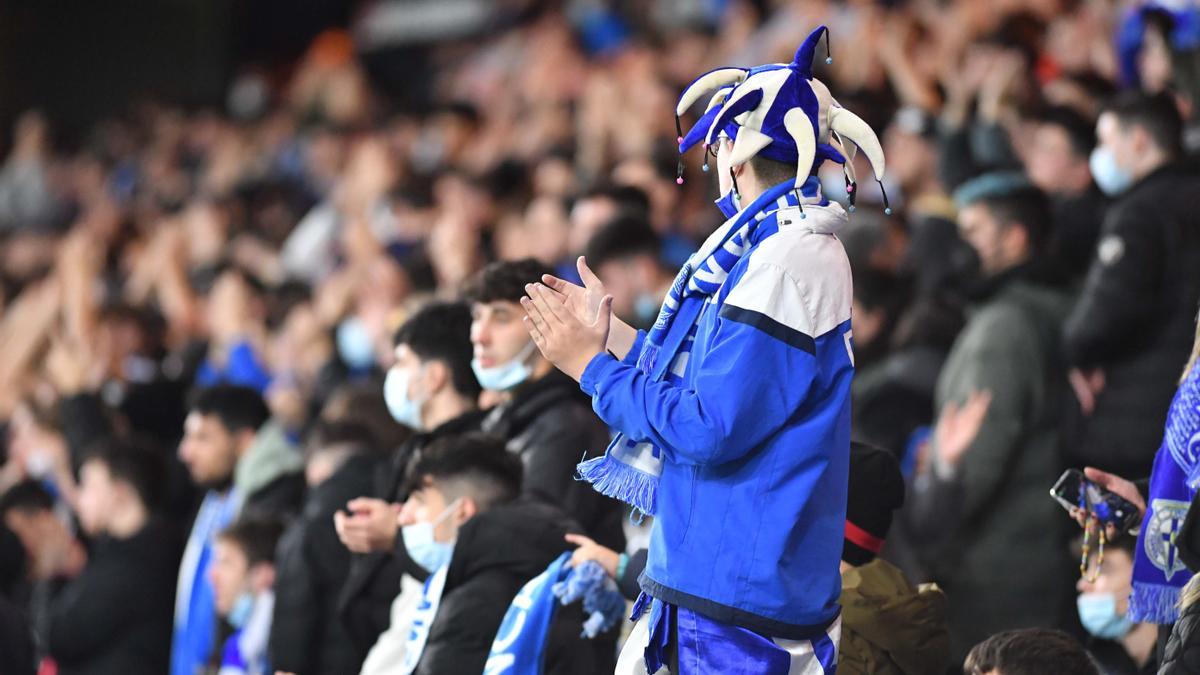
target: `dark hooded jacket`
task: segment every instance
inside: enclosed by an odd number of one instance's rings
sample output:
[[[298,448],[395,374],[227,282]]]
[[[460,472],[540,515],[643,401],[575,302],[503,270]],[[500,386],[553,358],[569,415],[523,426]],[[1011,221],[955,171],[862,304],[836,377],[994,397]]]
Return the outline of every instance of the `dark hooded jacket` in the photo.
[[[1105,384],[1090,415],[1079,420],[1080,426],[1066,444],[1072,465],[1091,465],[1134,479],[1148,475],[1161,440],[1167,412],[1194,341],[1197,309],[1200,304],[1200,216],[1194,191],[1200,178],[1194,167],[1166,166],[1142,179],[1108,209],[1092,264],[1079,301],[1064,324],[1064,341],[1070,366],[1104,371]]]
[[[424,580],[429,574],[410,559],[398,535],[394,551],[352,555],[348,574],[342,587],[337,604],[337,612],[352,642],[360,660],[364,659],[378,638],[389,627],[391,604],[400,591],[401,577],[406,573],[418,580]],[[377,471],[377,479],[370,493],[374,497],[397,503],[403,502],[407,497],[402,488],[407,465],[413,454],[433,440],[445,436],[479,430],[482,413],[473,411],[448,421],[429,432],[415,434],[396,450],[389,465]]]
[[[524,467],[523,495],[561,507],[582,526],[585,533],[603,546],[620,551],[626,547],[622,524],[622,506],[617,502],[596,492],[588,483],[574,479],[576,465],[585,457],[600,456],[611,440],[608,429],[593,412],[589,400],[569,377],[556,370],[536,381],[528,383],[517,390],[513,400],[492,410],[484,421],[483,430],[505,438],[508,449],[521,457]]]
[[[276,594],[269,646],[270,662],[273,668],[298,675],[357,672],[362,664],[362,658],[354,647],[335,611],[338,594],[349,570],[352,555],[339,541],[333,522],[334,514],[350,500],[360,496],[370,489],[377,464],[371,456],[359,454],[352,456],[328,479],[310,491],[301,515],[288,529],[280,541],[276,558]]]
[[[509,504],[497,506],[474,517],[460,528],[447,575],[441,601],[416,670],[416,675],[438,675],[450,673],[482,673],[493,641],[511,602],[523,585],[541,573],[560,555],[572,547],[564,540],[565,533],[580,531],[559,508],[529,500],[522,500]],[[615,664],[610,641],[594,642],[581,638],[583,615],[578,604],[559,608],[546,641],[545,673],[567,675],[611,673]]]
[[[900,570],[883,560],[878,558],[865,565],[851,569],[843,574],[843,588],[839,601],[842,606],[842,634],[837,672],[846,675],[918,675],[944,672],[949,663],[950,638],[946,625],[946,603],[944,594],[934,586],[914,588]]]

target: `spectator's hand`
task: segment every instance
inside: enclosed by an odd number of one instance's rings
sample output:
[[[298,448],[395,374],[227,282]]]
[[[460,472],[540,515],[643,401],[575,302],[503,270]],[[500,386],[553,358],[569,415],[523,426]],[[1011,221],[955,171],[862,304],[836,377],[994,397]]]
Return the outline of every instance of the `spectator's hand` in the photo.
[[[612,297],[605,295],[593,320],[582,320],[566,307],[561,296],[542,284],[528,284],[525,291],[531,295],[522,298],[521,303],[527,314],[523,321],[544,357],[569,376],[579,381],[588,363],[598,354],[605,350],[610,329]]]
[[[953,401],[946,404],[938,418],[934,434],[936,450],[941,461],[946,467],[952,469],[957,467],[966,451],[975,440],[985,418],[992,399],[991,392],[972,392],[961,408]]]
[[[1068,374],[1070,384],[1080,404],[1081,410],[1085,416],[1089,416],[1094,412],[1097,398],[1105,387],[1106,381],[1104,372],[1098,369],[1083,371],[1079,369],[1071,369]]]
[[[1091,467],[1085,467],[1084,472],[1086,478],[1100,487],[1128,501],[1138,509],[1140,515],[1144,516],[1147,506],[1144,498],[1134,483],[1122,477]],[[1087,514],[1075,507],[1071,512],[1072,517],[1083,527],[1087,527]],[[1121,534],[1113,525],[1109,524],[1106,529],[1106,534],[1110,540]]]
[[[589,560],[594,560],[604,569],[608,576],[615,579],[620,556],[618,552],[600,545],[593,540],[585,536],[576,534],[566,534],[566,540],[578,547],[567,564],[568,567],[574,567]]]
[[[389,551],[394,547],[399,526],[398,521],[400,506],[379,499],[360,497],[347,503],[347,512],[339,512],[335,514],[335,527],[341,541],[351,551],[357,553],[384,552]]]
[[[580,256],[577,261],[577,268],[584,285],[583,287],[550,275],[544,275],[542,281],[547,286],[561,296],[563,304],[581,321],[591,321],[596,315],[603,299],[607,294],[605,286],[589,267],[584,257]]]
[[[102,377],[103,371],[96,367],[104,365],[85,346],[70,338],[54,337],[51,342],[51,347],[45,358],[44,369],[51,383],[59,395],[64,397],[78,394],[95,386]]]

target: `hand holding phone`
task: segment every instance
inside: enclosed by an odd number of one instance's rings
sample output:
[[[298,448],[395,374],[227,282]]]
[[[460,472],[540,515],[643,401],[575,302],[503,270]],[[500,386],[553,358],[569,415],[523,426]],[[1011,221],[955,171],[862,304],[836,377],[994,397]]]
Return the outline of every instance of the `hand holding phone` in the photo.
[[[1107,528],[1111,535],[1136,531],[1144,513],[1144,502],[1136,503],[1112,490],[1101,485],[1101,481],[1124,492],[1129,492],[1122,483],[1128,483],[1124,479],[1092,469],[1090,475],[1100,480],[1091,480],[1077,469],[1067,469],[1050,491],[1051,496],[1078,520],[1094,519]],[[1129,484],[1130,489],[1136,497],[1136,489]]]

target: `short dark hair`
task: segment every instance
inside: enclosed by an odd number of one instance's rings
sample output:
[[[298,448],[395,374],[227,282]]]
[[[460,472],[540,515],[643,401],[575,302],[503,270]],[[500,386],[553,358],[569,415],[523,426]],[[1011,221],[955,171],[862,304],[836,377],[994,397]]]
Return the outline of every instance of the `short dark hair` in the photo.
[[[584,252],[589,265],[596,268],[610,261],[635,255],[649,255],[658,258],[661,248],[661,240],[646,219],[638,216],[624,214],[618,216],[600,228],[588,242]]]
[[[781,162],[757,155],[755,155],[748,162],[753,169],[758,181],[764,188],[773,186],[789,181],[794,182],[798,175],[796,164]]]
[[[394,345],[406,345],[423,361],[439,361],[450,369],[452,386],[462,396],[474,399],[479,395],[481,388],[472,369],[473,347],[470,340],[471,312],[469,305],[462,302],[440,302],[426,305],[410,317],[396,332],[394,338]]]
[[[137,439],[122,440],[110,439],[98,443],[89,448],[83,459],[83,464],[94,461],[104,465],[113,479],[126,483],[134,489],[144,506],[151,510],[156,508],[161,504],[167,473],[167,463],[163,452],[143,440]]]
[[[13,510],[25,513],[41,511],[53,511],[55,504],[54,497],[43,484],[35,480],[28,479],[11,486],[0,498],[0,518]]]
[[[976,645],[969,653],[963,667],[964,675],[981,675],[992,672],[1002,675],[1098,675],[1098,670],[1083,647],[1074,639],[1062,631],[1039,628],[1032,628],[999,633]]]
[[[1033,119],[1040,124],[1053,126],[1062,130],[1067,135],[1073,154],[1087,161],[1096,144],[1095,123],[1073,108],[1059,105],[1046,107],[1033,115]]]
[[[479,432],[471,432],[464,434],[441,437],[420,450],[410,460],[406,473],[405,492],[410,494],[424,486],[428,479],[448,489],[448,497],[472,496],[481,510],[515,499],[520,492],[523,470],[521,460],[506,449],[503,438]]]
[[[1145,130],[1153,140],[1156,146],[1170,157],[1176,157],[1182,153],[1183,120],[1173,99],[1168,93],[1145,94],[1139,91],[1129,90],[1120,93],[1107,102],[1101,111],[1114,114],[1124,128],[1139,127]]]
[[[646,191],[635,186],[627,185],[615,185],[603,183],[594,185],[577,196],[574,201],[576,202],[588,199],[607,199],[615,203],[620,213],[648,217],[650,210],[650,201]]]
[[[284,523],[276,517],[259,514],[251,516],[243,516],[218,534],[217,538],[237,546],[244,554],[250,567],[262,563],[270,563],[274,561],[276,548],[284,530]]]
[[[489,264],[469,281],[463,292],[464,299],[471,304],[504,301],[516,303],[526,294],[525,284],[540,282],[544,274],[551,274],[553,270],[533,257],[514,261],[498,261]]]
[[[1042,251],[1051,225],[1051,210],[1049,200],[1042,191],[1030,183],[1023,174],[1010,172],[994,172],[971,179],[957,189],[954,197],[959,209],[974,205],[983,205],[1000,226],[1020,225],[1026,232],[1031,251],[1035,253]]]
[[[255,390],[248,387],[232,385],[218,385],[194,391],[187,410],[206,416],[216,416],[229,433],[237,433],[244,430],[256,431],[270,418],[270,412],[262,396]]]
[[[343,447],[355,452],[370,452],[376,450],[379,445],[378,440],[370,428],[360,422],[339,420],[333,421],[321,420],[316,423],[308,433],[305,439],[305,455],[310,456],[325,449],[336,447]]]

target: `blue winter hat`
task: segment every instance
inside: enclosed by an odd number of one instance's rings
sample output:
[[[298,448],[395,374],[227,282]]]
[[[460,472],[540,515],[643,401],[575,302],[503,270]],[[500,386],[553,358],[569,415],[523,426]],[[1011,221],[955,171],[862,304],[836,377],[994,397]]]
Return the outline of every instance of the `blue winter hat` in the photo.
[[[813,30],[798,49],[792,63],[763,65],[752,68],[724,67],[703,74],[683,91],[675,110],[677,127],[681,116],[702,97],[711,95],[704,113],[685,135],[681,128],[678,140],[681,154],[698,144],[712,145],[722,133],[734,141],[731,162],[736,167],[756,156],[797,165],[796,185],[798,189],[826,159],[842,164],[847,176],[848,188],[853,196],[854,174],[850,163],[855,147],[867,156],[876,180],[881,182],[884,172],[884,158],[881,145],[874,131],[858,116],[838,104],[825,84],[813,77],[811,64],[818,42],[825,35],[828,55],[828,35],[825,25]]]

